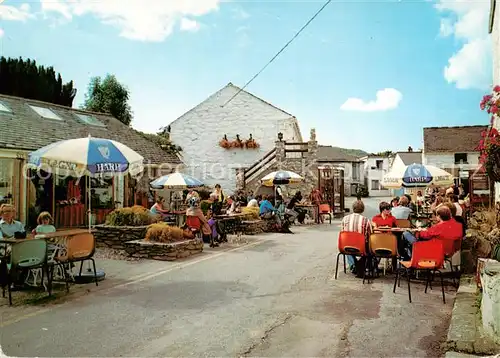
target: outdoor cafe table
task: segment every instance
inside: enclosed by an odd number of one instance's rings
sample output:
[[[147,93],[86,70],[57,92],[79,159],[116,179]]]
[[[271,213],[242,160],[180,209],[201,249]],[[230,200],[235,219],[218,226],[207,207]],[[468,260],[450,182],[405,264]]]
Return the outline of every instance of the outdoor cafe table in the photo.
[[[217,215],[213,218],[215,218],[217,222],[219,230],[223,240],[226,240],[227,234],[234,233],[238,233],[241,229],[241,222],[244,217],[248,216],[248,214],[240,213],[234,213],[232,214]]]

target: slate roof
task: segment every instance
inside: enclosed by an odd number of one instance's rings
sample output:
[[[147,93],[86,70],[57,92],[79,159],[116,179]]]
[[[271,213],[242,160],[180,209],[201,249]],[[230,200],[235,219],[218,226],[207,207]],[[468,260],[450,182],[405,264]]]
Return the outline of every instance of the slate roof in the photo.
[[[318,148],[318,161],[323,162],[355,162],[359,161],[359,158],[353,155],[344,152],[341,148],[329,146],[324,146],[320,145]]]
[[[424,148],[425,152],[439,152],[458,153],[475,152],[481,138],[481,132],[487,130],[488,126],[484,125],[475,125],[473,126],[439,127],[428,127],[423,129],[424,133]]]
[[[145,138],[134,129],[125,125],[111,115],[89,112],[39,101],[4,95],[0,95],[0,104],[8,108],[11,112],[0,111],[0,148],[27,150],[35,150],[54,142],[61,140],[80,138],[90,135],[96,137],[114,140],[125,144],[143,156],[146,164],[159,164],[163,163],[180,164],[181,160],[177,155],[165,152],[156,144]],[[29,105],[46,108],[58,115],[62,120],[45,118],[36,113]],[[87,124],[77,117],[77,114],[90,116],[98,120],[103,126]]]
[[[418,151],[419,152],[398,152],[396,153],[401,159],[405,165],[410,165],[415,163],[418,164],[422,164],[422,152]]]

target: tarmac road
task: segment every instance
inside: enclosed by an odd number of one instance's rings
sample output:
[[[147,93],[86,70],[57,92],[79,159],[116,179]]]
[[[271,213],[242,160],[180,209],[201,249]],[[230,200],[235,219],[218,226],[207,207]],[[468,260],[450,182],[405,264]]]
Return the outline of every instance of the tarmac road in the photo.
[[[377,279],[374,283],[362,285],[361,281],[342,272],[337,280],[333,279],[338,224],[295,228],[296,235],[270,235],[262,237],[263,241],[198,262],[188,262],[174,270],[166,270],[129,284],[95,292],[8,323],[1,327],[0,340],[2,351],[9,356],[102,356],[173,356],[177,357],[200,356],[338,357],[441,356],[440,344],[446,336],[454,293],[451,287],[447,290],[447,305],[443,304],[437,289],[425,295],[422,286],[413,285],[413,304],[408,303],[405,284],[396,293],[392,294],[392,276]],[[377,203],[370,198],[366,202],[370,216],[376,208]],[[1,312],[11,309],[2,305]]]

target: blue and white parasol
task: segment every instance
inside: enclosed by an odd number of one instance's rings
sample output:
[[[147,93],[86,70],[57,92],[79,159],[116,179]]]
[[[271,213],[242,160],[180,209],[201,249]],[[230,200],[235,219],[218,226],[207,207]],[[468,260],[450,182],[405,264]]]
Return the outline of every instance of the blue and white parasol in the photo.
[[[151,187],[155,189],[181,189],[202,187],[204,184],[199,180],[191,176],[184,174],[176,172],[171,174],[165,175],[156,179],[150,183]]]
[[[453,183],[453,175],[442,169],[429,165],[417,164],[416,163],[406,166],[399,166],[392,169],[389,173],[385,175],[382,181],[382,186],[386,188],[415,187],[424,187],[433,184],[439,186],[446,186]]]
[[[29,165],[39,168],[48,167],[51,169],[67,171],[81,175],[87,175],[109,173],[122,173],[135,168],[138,172],[143,162],[143,157],[133,150],[121,143],[108,139],[96,138],[90,137],[56,142],[30,153],[28,161]]]

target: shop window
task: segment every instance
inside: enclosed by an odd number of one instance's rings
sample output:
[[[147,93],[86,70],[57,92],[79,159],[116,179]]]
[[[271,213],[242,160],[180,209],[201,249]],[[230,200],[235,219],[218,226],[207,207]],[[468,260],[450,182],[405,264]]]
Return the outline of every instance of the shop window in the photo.
[[[9,158],[0,158],[0,204],[14,204],[14,160]]]
[[[113,186],[113,178],[91,178],[91,209],[114,209]]]

